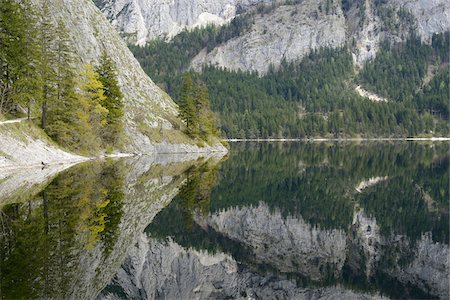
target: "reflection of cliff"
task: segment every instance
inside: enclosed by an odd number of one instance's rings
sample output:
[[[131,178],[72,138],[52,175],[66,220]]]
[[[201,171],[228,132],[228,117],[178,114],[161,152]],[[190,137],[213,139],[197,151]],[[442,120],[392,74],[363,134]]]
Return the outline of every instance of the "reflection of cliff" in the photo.
[[[351,276],[366,282],[366,287],[376,287],[395,298],[405,295],[414,298],[418,296],[424,297],[435,296],[446,298],[449,292],[448,285],[450,264],[447,259],[449,248],[446,244],[434,243],[429,234],[423,235],[421,239],[415,243],[405,235],[381,235],[376,220],[365,216],[363,212],[356,212],[348,234],[341,230],[321,230],[297,218],[283,218],[279,212],[270,212],[266,205],[262,204],[257,207],[230,209],[210,215],[206,223],[217,232],[252,250],[242,263],[249,264],[269,265],[278,272],[299,274],[313,281],[325,283],[341,278],[345,268],[351,272]],[[397,291],[375,282],[379,279],[397,282]]]
[[[315,281],[323,280],[337,276],[342,268],[345,258],[346,237],[344,230],[322,230],[307,223],[301,218],[283,217],[279,211],[271,212],[266,204],[261,203],[259,206],[247,208],[232,208],[222,212],[211,215],[208,221],[209,226],[231,239],[236,240],[251,249],[256,261],[270,265],[282,272],[290,272],[299,273]]]
[[[346,230],[330,230],[311,225],[300,217],[285,217],[278,211],[272,210],[264,203],[254,206],[227,209],[204,215],[192,212],[195,223],[187,228],[182,217],[188,209],[181,198],[173,202],[157,216],[147,230],[152,237],[163,238],[170,236],[180,247],[218,254],[228,253],[239,263],[239,271],[252,272],[252,276],[269,277],[276,281],[283,281],[286,275],[306,284],[330,286],[340,283],[353,289],[373,293],[379,291],[394,298],[404,297],[417,298],[442,297],[448,294],[447,281],[450,268],[444,257],[448,251],[448,245],[433,242],[427,235],[415,241],[404,235],[396,234],[382,234],[376,219],[366,215],[362,209],[355,208],[352,222]],[[138,290],[159,280],[142,271],[134,283],[127,282]],[[115,279],[115,284],[121,286],[132,271],[120,273]],[[292,289],[298,289],[298,284],[278,287],[280,293],[290,294]],[[251,282],[244,282],[241,291],[253,287]],[[188,294],[193,291],[187,286],[182,286],[183,291]],[[175,274],[179,271],[176,264],[171,271]],[[265,286],[268,292],[275,293],[269,287]],[[141,281],[141,286],[135,287],[137,281]],[[188,279],[195,282],[196,277]],[[125,271],[129,267],[121,266]],[[161,287],[165,292],[167,287]],[[136,261],[136,257],[129,260]]]
[[[20,198],[22,202],[4,205],[1,212],[2,221],[1,270],[0,276],[3,298],[14,298],[93,299],[111,279],[125,258],[129,247],[135,243],[138,236],[158,212],[168,204],[177,193],[185,178],[183,174],[195,161],[172,163],[172,157],[142,157],[138,159],[131,159],[114,162],[98,162],[79,165],[59,175],[37,196],[27,199],[26,195]],[[180,158],[174,156],[175,162]]]
[[[309,288],[298,287],[294,280],[260,275],[240,266],[233,258],[228,255],[221,253],[212,254],[207,252],[184,248],[171,240],[163,242],[142,235],[137,243],[129,253],[129,255],[111,284],[99,295],[98,299],[204,299],[222,299],[226,298],[243,299],[250,297],[258,299],[364,299],[379,298],[378,296],[356,293],[341,287]]]
[[[373,281],[388,281],[392,283],[389,292],[393,298],[428,298],[437,296],[442,299],[448,299],[449,293],[449,287],[450,261],[448,260],[449,246],[438,242],[434,242],[431,238],[431,232],[422,235],[419,240],[413,240],[404,235],[395,234],[381,235],[375,218],[367,217],[363,211],[355,212],[354,221],[348,235],[347,259],[344,266],[348,271],[346,275],[350,281],[356,280],[367,285]]]

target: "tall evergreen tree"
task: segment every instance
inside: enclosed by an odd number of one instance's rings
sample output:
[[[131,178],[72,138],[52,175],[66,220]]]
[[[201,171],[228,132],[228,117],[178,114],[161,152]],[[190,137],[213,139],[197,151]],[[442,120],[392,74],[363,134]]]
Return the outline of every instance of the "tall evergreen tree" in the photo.
[[[57,53],[55,43],[56,38],[54,28],[57,26],[52,22],[49,7],[47,2],[43,2],[41,13],[41,19],[39,28],[40,56],[40,64],[37,66],[40,73],[40,77],[42,89],[41,100],[41,126],[44,130],[47,125],[47,121],[48,105],[51,105],[51,102],[57,101],[56,88],[57,76],[55,67],[58,63]]]
[[[80,143],[79,128],[80,125],[78,121],[79,113],[78,96],[75,90],[76,83],[75,78],[75,71],[72,66],[73,60],[70,43],[66,29],[63,23],[59,20],[56,30],[55,51],[57,60],[55,68],[56,72],[56,80],[55,84],[56,94],[56,100],[49,105],[48,110],[48,123],[45,129],[48,135],[60,144],[68,147],[75,150]]]
[[[197,128],[198,122],[194,97],[194,89],[192,76],[190,73],[186,73],[183,77],[181,87],[180,97],[179,104],[179,115],[182,120],[186,122],[186,133],[194,137],[197,133]]]
[[[198,131],[201,137],[205,139],[210,135],[216,135],[217,131],[215,127],[214,115],[210,108],[209,95],[208,89],[206,85],[202,82],[198,82],[195,87],[195,99],[196,111],[198,123]]]
[[[34,30],[36,26],[36,21],[33,8],[28,0],[19,1],[19,2],[11,0],[0,0],[0,112],[11,112],[18,109],[18,104],[27,104],[30,95],[34,94],[36,86],[36,47],[36,33]]]
[[[108,111],[106,118],[106,126],[103,138],[105,143],[112,146],[120,144],[120,138],[123,132],[123,95],[119,86],[115,69],[114,64],[109,56],[104,51],[101,57],[99,66],[95,70],[99,75],[99,80],[103,85],[104,96],[106,97],[103,105]]]

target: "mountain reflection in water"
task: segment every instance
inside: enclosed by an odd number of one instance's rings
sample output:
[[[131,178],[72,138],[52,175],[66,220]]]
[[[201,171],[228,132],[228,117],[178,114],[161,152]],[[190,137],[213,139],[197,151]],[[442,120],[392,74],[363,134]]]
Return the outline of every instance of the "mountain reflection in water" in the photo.
[[[289,299],[448,298],[449,262],[449,190],[449,145],[445,143],[426,144],[414,143],[308,143],[232,144],[229,157],[220,164],[215,160],[202,160],[172,164],[145,163],[133,160],[123,160],[81,165],[59,175],[41,192],[28,201],[3,205],[2,210],[3,232],[1,276],[2,298],[143,299],[218,299],[230,298]]]

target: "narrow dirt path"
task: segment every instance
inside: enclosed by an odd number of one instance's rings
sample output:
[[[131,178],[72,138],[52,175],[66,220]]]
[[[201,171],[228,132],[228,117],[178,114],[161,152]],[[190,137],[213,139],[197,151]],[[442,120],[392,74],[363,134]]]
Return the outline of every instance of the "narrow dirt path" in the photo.
[[[28,119],[29,118],[26,117],[22,118],[16,119],[4,121],[0,121],[0,125],[5,124],[18,123],[24,121]]]

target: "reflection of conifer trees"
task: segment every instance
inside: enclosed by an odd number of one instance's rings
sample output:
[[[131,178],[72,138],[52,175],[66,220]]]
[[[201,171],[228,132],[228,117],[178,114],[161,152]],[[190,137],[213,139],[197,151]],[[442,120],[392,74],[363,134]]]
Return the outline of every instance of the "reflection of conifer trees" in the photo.
[[[299,215],[310,223],[318,225],[322,228],[338,228],[347,229],[351,223],[355,204],[359,203],[371,212],[382,227],[394,229],[399,233],[417,235],[424,231],[443,227],[439,210],[448,206],[448,159],[446,159],[446,145],[438,144],[433,148],[419,144],[395,144],[341,145],[311,144],[285,145],[266,144],[256,145],[235,145],[229,159],[221,167],[221,184],[216,187],[212,193],[210,208],[212,212],[233,207],[257,206],[260,201],[264,201],[273,209],[278,209],[285,215]],[[354,189],[360,182],[376,176],[388,176],[388,180],[358,194]],[[430,211],[423,199],[423,192],[427,192],[438,207],[435,212]],[[448,231],[439,230],[440,237],[448,236]],[[399,218],[393,206],[401,210]],[[417,184],[423,191],[418,190]]]
[[[193,221],[193,214],[199,214],[203,215],[208,214],[209,210],[210,199],[211,191],[216,182],[217,168],[208,162],[198,166],[192,167],[186,172],[187,176],[187,183],[181,188],[177,197],[180,198],[180,202],[183,208],[183,219],[186,227],[191,229]]]
[[[122,216],[123,186],[123,165],[112,162],[98,163],[79,165],[56,177],[37,198],[25,203],[18,203],[4,206],[1,213],[4,219],[8,221],[7,234],[2,233],[1,266],[1,276],[2,296],[6,298],[52,298],[63,299],[67,297],[73,287],[73,280],[79,272],[79,256],[88,249],[100,246],[108,256],[117,238],[117,230]]]

